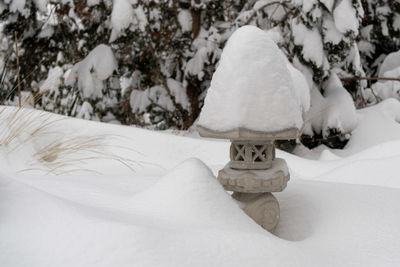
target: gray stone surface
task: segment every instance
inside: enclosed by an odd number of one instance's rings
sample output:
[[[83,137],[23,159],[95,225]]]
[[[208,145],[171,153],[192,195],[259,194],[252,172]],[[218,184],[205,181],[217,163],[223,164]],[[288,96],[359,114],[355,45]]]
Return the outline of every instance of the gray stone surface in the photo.
[[[290,178],[286,163],[283,159],[276,158],[276,159],[272,161],[272,166],[270,169],[262,170],[239,170],[233,169],[227,164],[224,169],[220,170],[217,177],[219,181],[224,187],[226,190],[231,191],[249,193],[278,192],[282,191],[286,186]]]
[[[230,139],[232,143],[230,150],[230,161],[223,169],[219,171],[217,178],[226,190],[234,192],[232,197],[242,203],[244,212],[257,223],[270,232],[274,230],[279,221],[280,211],[278,202],[271,192],[279,192],[284,190],[290,178],[286,163],[283,159],[275,158],[275,152],[274,141],[295,139],[300,136],[301,130],[294,128],[272,132],[263,132],[255,131],[244,128],[238,128],[223,132],[215,131],[197,124],[198,133],[203,137],[226,139]]]
[[[239,201],[244,204],[243,211],[250,217],[258,224],[268,231],[273,232],[278,224],[280,216],[280,211],[279,204],[275,197],[270,193],[262,193],[258,194],[250,193],[244,193],[234,192],[232,195],[233,198]]]
[[[298,128],[292,128],[279,131],[269,132],[265,132],[255,131],[244,128],[238,128],[223,132],[220,132],[212,130],[200,125],[197,125],[197,129],[201,137],[205,137],[222,139],[239,140],[260,140],[264,141],[273,140],[286,140],[295,139],[299,137],[301,132]]]
[[[273,141],[249,141],[251,140],[243,141],[238,141],[234,140],[231,144],[230,151],[230,159],[229,166],[234,169],[240,169],[244,170],[249,169],[267,169],[272,167],[272,161],[275,157],[275,149]]]

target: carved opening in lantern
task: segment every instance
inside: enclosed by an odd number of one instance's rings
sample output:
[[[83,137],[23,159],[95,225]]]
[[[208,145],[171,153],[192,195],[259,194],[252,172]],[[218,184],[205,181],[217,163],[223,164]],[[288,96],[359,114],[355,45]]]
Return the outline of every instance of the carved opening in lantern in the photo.
[[[230,167],[236,169],[267,169],[271,167],[274,156],[274,146],[272,141],[252,141],[232,141],[230,153],[230,158],[231,160],[229,164]]]

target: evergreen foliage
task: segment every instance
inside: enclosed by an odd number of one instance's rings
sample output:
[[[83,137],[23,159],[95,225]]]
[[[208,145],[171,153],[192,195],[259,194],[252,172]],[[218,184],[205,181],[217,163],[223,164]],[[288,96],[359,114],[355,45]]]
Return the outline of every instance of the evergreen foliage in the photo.
[[[324,143],[333,147],[342,147],[348,138],[348,129],[341,124],[342,117],[336,117],[336,124],[329,119],[313,119],[319,115],[331,118],[332,109],[322,108],[333,104],[332,91],[333,86],[342,97],[349,92],[357,108],[376,103],[371,96],[374,92],[370,84],[362,80],[331,83],[332,74],[339,77],[379,76],[379,67],[387,55],[400,49],[400,4],[395,1],[371,0],[225,0],[221,1],[201,0],[47,0],[0,0],[0,7],[2,26],[0,49],[1,84],[0,93],[1,104],[16,104],[16,60],[14,52],[14,33],[17,32],[20,54],[22,87],[26,100],[37,108],[62,114],[109,122],[140,125],[156,129],[178,128],[187,129],[194,123],[200,112],[206,92],[226,41],[236,28],[249,24],[255,25],[269,33],[289,59],[306,77],[312,90],[312,113],[303,138],[306,144]],[[96,95],[88,95],[78,79],[70,79],[71,70],[86,59],[90,52],[102,44],[110,47],[118,65],[112,73],[103,79],[98,79],[95,69],[88,70],[90,81],[101,85],[101,92]]]

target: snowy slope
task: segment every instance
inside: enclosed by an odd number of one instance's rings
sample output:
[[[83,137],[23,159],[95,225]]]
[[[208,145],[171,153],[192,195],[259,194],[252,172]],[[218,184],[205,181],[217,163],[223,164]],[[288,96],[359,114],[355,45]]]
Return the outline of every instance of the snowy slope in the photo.
[[[292,176],[286,191],[276,194],[281,206],[281,219],[274,236],[263,230],[247,217],[217,182],[214,175],[228,160],[229,142],[187,137],[172,133],[153,132],[141,129],[74,119],[28,110],[23,113],[35,118],[33,123],[19,131],[20,137],[0,147],[0,266],[315,266],[400,266],[400,216],[399,212],[400,186],[398,167],[400,160],[400,135],[394,135],[400,128],[398,121],[400,102],[384,101],[380,105],[357,112],[361,121],[345,151],[337,151],[320,148],[313,151],[297,150],[301,157],[279,151],[277,155],[287,160]],[[102,136],[79,152],[62,154],[48,162],[38,160],[36,153],[56,143],[85,141],[88,136]],[[52,121],[50,128],[38,135],[33,131],[43,118]],[[8,107],[0,113],[0,123],[4,123],[16,110]],[[8,132],[3,126],[0,132],[0,144]],[[385,124],[385,128],[373,128],[377,120]],[[53,165],[58,161],[66,161],[67,165]],[[371,127],[373,132],[362,131],[363,127]]]

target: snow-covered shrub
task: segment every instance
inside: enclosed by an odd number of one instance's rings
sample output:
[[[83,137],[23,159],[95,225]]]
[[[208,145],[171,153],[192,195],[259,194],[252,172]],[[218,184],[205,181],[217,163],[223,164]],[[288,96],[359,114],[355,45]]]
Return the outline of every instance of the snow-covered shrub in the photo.
[[[361,26],[360,35],[358,46],[361,53],[361,57],[364,69],[368,76],[375,76],[379,74],[379,66],[388,54],[399,50],[400,46],[400,5],[398,1],[363,0],[362,1],[365,13]]]
[[[268,32],[286,56],[292,66],[306,77],[308,85],[312,89],[310,122],[305,126],[307,138],[322,139],[339,136],[339,142],[329,142],[329,146],[343,146],[353,128],[340,121],[343,117],[331,104],[350,111],[357,107],[375,103],[377,98],[396,97],[398,82],[367,82],[361,79],[340,80],[344,78],[359,76],[380,76],[379,67],[387,55],[400,49],[400,5],[395,1],[367,0],[225,0],[221,1],[181,0],[144,1],[116,0],[91,1],[87,0],[8,0],[0,4],[0,63],[7,66],[0,94],[2,103],[15,104],[16,66],[14,47],[14,32],[17,33],[20,54],[22,89],[37,99],[35,107],[67,115],[79,116],[106,121],[119,121],[124,124],[138,124],[158,129],[171,128],[187,129],[194,123],[199,114],[213,74],[227,39],[239,27],[245,25],[255,25]],[[83,67],[91,52],[101,44],[107,45],[114,56],[118,66],[114,74],[105,79]],[[332,95],[340,94],[346,100],[340,105],[329,100]],[[335,76],[335,94],[327,84]],[[72,87],[66,82],[71,74],[76,80]],[[347,116],[348,121],[356,121],[351,111]],[[355,103],[349,100],[348,94],[344,94],[343,87],[349,92]]]
[[[327,107],[327,105],[337,105],[329,99],[333,93],[326,85],[326,81],[332,80],[332,76],[340,75],[341,77],[352,76],[364,76],[356,41],[359,34],[360,23],[363,15],[363,9],[359,1],[344,0],[340,1],[319,1],[315,0],[279,1],[260,0],[255,2],[251,9],[252,15],[248,18],[244,22],[254,24],[261,28],[272,32],[276,36],[275,40],[294,65],[306,75],[310,88],[317,88],[319,92],[312,92],[311,109],[312,116],[308,116],[308,120],[305,133],[309,136],[322,136],[326,139],[330,134],[348,136],[344,134],[351,132],[355,125],[351,123],[351,127],[342,127],[340,120],[344,117],[338,115],[337,111],[342,108],[346,110],[354,110],[354,104],[349,95],[345,92],[347,101],[335,107]],[[354,97],[363,91],[363,84],[359,84],[354,88],[348,88]],[[336,78],[336,91],[343,89],[340,80]],[[347,114],[350,121],[355,121],[355,112]],[[243,21],[238,21],[240,26]]]
[[[81,92],[84,99],[94,99],[102,97],[103,93],[102,94],[103,86],[103,81],[110,77],[113,72],[117,67],[117,64],[112,51],[111,48],[103,44],[101,44],[91,51],[88,55],[83,61],[76,63],[70,72],[68,78],[66,82],[67,85],[73,85],[76,81],[78,84],[78,88]]]
[[[119,33],[111,38],[112,46],[119,61],[119,71],[124,77],[121,86],[123,90],[122,102],[133,104],[129,105],[123,104],[120,116],[125,117],[122,121],[129,121],[144,125],[149,124],[162,129],[171,127],[186,128],[191,126],[199,114],[203,99],[221,52],[221,48],[226,38],[220,34],[231,31],[231,24],[216,28],[214,25],[216,21],[225,21],[222,2],[212,1],[198,5],[193,2],[179,1],[181,2],[173,4],[169,1],[162,1],[157,5],[145,2],[139,5],[132,5],[132,11],[133,15],[130,20],[115,22],[113,32]],[[129,54],[121,54],[126,44],[126,40],[136,40],[131,43],[132,48]],[[119,5],[122,1],[114,2]]]
[[[118,95],[112,87],[112,74],[117,68],[117,63],[110,47],[101,43],[94,49],[81,61],[72,66],[70,65],[57,66],[50,69],[48,76],[45,81],[41,82],[39,88],[39,92],[41,96],[41,105],[46,110],[55,111],[62,114],[76,116],[87,119],[98,119],[110,109],[115,108]]]

